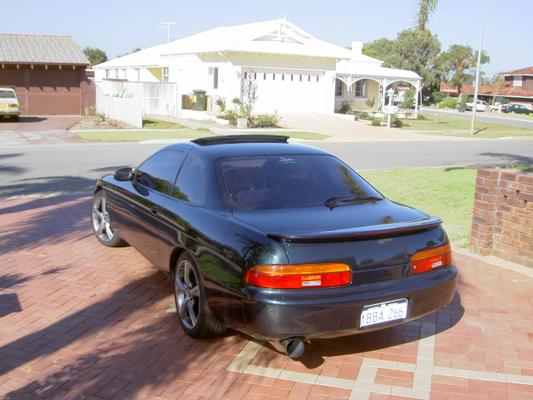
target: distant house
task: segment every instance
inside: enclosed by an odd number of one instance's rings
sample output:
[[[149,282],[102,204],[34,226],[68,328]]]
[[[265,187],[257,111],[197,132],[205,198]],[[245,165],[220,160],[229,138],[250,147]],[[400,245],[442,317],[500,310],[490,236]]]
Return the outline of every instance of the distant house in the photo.
[[[87,79],[86,72],[89,62],[80,48],[73,38],[68,36],[20,34],[0,34],[0,86],[10,86],[15,88],[18,96],[22,114],[41,115],[82,115],[88,107],[94,104],[94,89],[91,82]]]
[[[510,102],[523,104],[533,110],[533,66],[516,70],[498,74],[498,78],[492,84],[481,86],[479,90],[479,95],[490,103],[498,100],[498,98],[505,98]],[[451,96],[457,96],[457,89],[452,87],[445,83],[442,83],[440,89],[443,92]],[[463,92],[469,94],[473,94],[474,90],[472,85],[464,85]]]
[[[239,98],[245,82],[252,81],[256,89],[255,112],[298,112],[331,113],[345,102],[351,103],[354,108],[365,109],[369,108],[378,109],[385,103],[385,93],[392,84],[401,81],[408,82],[419,92],[421,78],[415,72],[381,67],[382,61],[363,55],[361,42],[353,42],[351,50],[320,40],[284,18],[240,25],[218,27],[165,44],[158,45],[94,66],[96,82],[106,81],[151,82],[175,82],[181,93],[192,95],[193,90],[204,90],[208,98],[208,111],[212,110],[217,99],[224,99],[229,107],[233,98]]]

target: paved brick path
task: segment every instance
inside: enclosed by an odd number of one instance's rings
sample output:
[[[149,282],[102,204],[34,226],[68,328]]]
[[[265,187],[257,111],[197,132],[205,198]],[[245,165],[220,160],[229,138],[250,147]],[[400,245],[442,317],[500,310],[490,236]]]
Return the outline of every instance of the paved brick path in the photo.
[[[434,315],[409,324],[379,332],[340,339],[314,342],[302,363],[296,362],[233,332],[216,339],[195,341],[182,334],[173,312],[171,284],[132,248],[110,249],[99,246],[88,229],[89,198],[77,196],[0,201],[0,398],[65,398],[84,399],[121,398],[194,399],[198,398],[253,399],[393,399],[409,398],[430,399],[533,399],[533,279],[465,256],[456,256],[461,275],[457,295],[452,304]]]

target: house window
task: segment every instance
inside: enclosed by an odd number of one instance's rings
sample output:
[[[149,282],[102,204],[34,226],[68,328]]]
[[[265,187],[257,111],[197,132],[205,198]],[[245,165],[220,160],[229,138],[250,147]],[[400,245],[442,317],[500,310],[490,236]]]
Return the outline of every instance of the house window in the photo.
[[[342,91],[343,82],[341,80],[337,79],[336,78],[335,85],[335,96],[342,96],[343,89]]]
[[[284,81],[284,79],[285,75],[283,73],[281,76],[281,80]]]
[[[311,75],[308,75],[308,82],[311,82]]]
[[[513,87],[522,87],[523,82],[522,81],[522,76],[516,76],[514,77],[513,78]]]
[[[263,79],[266,80],[267,79],[267,75],[265,72],[263,75]]]
[[[252,79],[256,80],[257,78],[257,73],[254,72],[254,78]]]
[[[294,79],[294,75],[292,73],[291,75],[291,81],[295,80]]]
[[[316,78],[316,82],[319,82],[319,77],[317,74]]]
[[[106,69],[105,72],[105,77],[106,79],[110,79],[111,73],[110,74],[110,69]]]
[[[300,82],[304,81],[303,80],[303,76],[301,73],[299,77],[300,77]]]
[[[244,79],[247,79],[248,75],[248,73],[246,72],[244,72]]]
[[[273,80],[277,79],[276,78],[276,74],[275,73],[271,74],[273,75]]]
[[[366,97],[367,95],[367,89],[366,80],[360,80],[356,82],[355,87],[355,96],[358,97]]]
[[[169,80],[169,68],[167,67],[163,67],[162,70],[162,82],[168,82]]]

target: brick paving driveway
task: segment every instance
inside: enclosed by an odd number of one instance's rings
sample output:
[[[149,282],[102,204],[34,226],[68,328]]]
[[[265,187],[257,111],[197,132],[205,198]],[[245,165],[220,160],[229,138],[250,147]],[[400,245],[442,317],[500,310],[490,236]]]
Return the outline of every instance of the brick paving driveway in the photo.
[[[85,142],[67,130],[83,117],[77,116],[21,116],[18,122],[14,122],[0,119],[0,146],[12,146],[32,144],[48,144]]]
[[[179,398],[272,399],[392,399],[409,398],[430,399],[533,399],[533,279],[465,256],[455,257],[461,274],[458,292],[452,304],[432,316],[392,329],[339,339],[315,341],[302,362],[293,361],[236,333],[209,340],[193,340],[183,334],[173,313],[171,284],[132,248],[108,249],[98,244],[89,231],[89,196],[72,195],[60,197],[7,200],[0,203],[0,398],[64,398],[69,399],[134,398],[175,399]]]

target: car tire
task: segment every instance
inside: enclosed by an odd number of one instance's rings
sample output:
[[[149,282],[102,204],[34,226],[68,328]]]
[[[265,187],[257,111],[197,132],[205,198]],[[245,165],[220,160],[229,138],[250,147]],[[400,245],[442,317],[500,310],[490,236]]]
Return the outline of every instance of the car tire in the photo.
[[[123,247],[128,245],[112,227],[112,223],[107,208],[107,200],[104,191],[101,190],[94,194],[92,205],[91,214],[91,225],[96,239],[103,245],[109,247]]]
[[[203,338],[215,336],[223,334],[227,328],[215,317],[209,308],[201,274],[190,254],[184,253],[179,258],[175,267],[174,278],[174,297],[176,309],[176,314],[185,333],[194,338]]]
[[[14,122],[19,122],[19,116],[13,116],[12,118]]]

